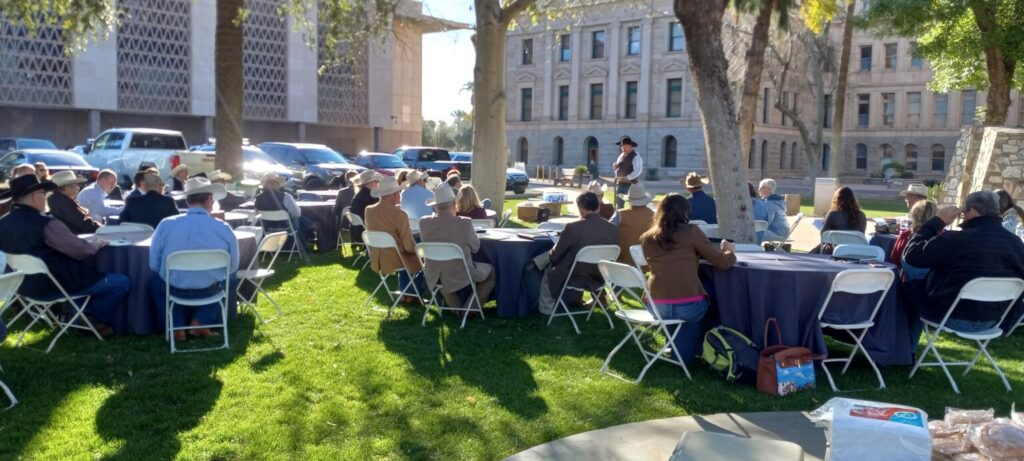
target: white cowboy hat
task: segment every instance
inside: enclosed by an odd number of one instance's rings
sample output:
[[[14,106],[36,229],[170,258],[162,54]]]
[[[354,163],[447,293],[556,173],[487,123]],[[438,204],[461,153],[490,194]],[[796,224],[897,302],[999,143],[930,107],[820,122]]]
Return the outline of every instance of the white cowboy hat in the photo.
[[[592,192],[596,194],[602,194],[607,191],[607,184],[602,184],[597,181],[591,181],[588,186],[588,192]]]
[[[413,170],[408,173],[406,177],[406,181],[401,185],[404,187],[409,187],[417,183],[427,177],[427,173],[417,170]]]
[[[402,188],[398,183],[396,178],[389,176],[382,179],[381,178],[379,187],[371,191],[370,193],[373,198],[378,198],[401,192]]]
[[[49,179],[59,187],[63,187],[70,184],[75,183],[81,184],[87,182],[87,180],[77,177],[73,171],[62,171],[52,175]]]
[[[900,197],[905,197],[908,195],[917,195],[926,198],[928,197],[928,188],[922,184],[915,184],[913,183],[908,185],[907,189],[899,193]]]
[[[426,180],[426,186],[428,190],[433,191],[443,182],[440,178],[436,177],[428,177]]]
[[[195,177],[187,180],[184,185],[184,191],[175,193],[174,196],[179,198],[202,194],[212,194],[215,201],[223,199],[226,195],[226,190],[224,186],[219,184],[211,184],[208,178],[200,177]]]
[[[443,183],[434,190],[434,198],[426,201],[426,205],[432,207],[441,204],[452,202],[456,200],[456,195],[451,187],[447,183]]]
[[[208,174],[209,180],[214,181],[220,179],[227,181],[231,181],[232,177],[231,175],[222,171],[218,169],[213,171]]]
[[[697,172],[691,172],[683,179],[679,181],[687,187],[692,188],[698,188],[709,183],[709,181],[707,177],[700,176]]]
[[[642,184],[633,184],[630,188],[627,194],[622,194],[618,196],[623,200],[628,201],[631,206],[644,206],[652,201],[652,196],[646,190]]]
[[[367,170],[362,172],[351,181],[356,185],[364,185],[374,181],[381,181],[382,175],[378,174],[373,170]]]
[[[179,165],[175,167],[171,170],[171,174],[172,176],[176,176],[182,171],[188,171],[188,169],[187,165],[183,164],[179,164]]]

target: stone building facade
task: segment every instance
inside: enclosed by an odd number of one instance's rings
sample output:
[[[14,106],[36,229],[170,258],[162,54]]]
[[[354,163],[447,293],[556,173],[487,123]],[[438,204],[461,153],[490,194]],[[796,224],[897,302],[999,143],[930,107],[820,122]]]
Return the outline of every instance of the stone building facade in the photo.
[[[660,177],[679,177],[689,171],[706,169],[703,135],[682,34],[668,1],[656,1],[645,7],[627,8],[614,0],[569,20],[520,28],[509,33],[506,45],[506,74],[509,160],[531,166],[596,164],[602,174],[608,174],[618,151],[614,143],[626,134],[636,140],[647,166],[658,168]],[[845,124],[845,146],[840,175],[853,178],[881,175],[885,164],[898,161],[918,178],[943,178],[956,147],[961,126],[974,124],[975,109],[984,107],[985,93],[972,91],[942,95],[925,88],[933,76],[926,61],[912,57],[913,39],[878,37],[859,30],[854,35]],[[798,131],[773,106],[776,95],[767,76],[763,79],[748,170],[751,177],[804,177],[807,167]],[[1007,125],[1024,126],[1024,100],[1014,91]],[[804,113],[812,113],[815,103],[809,95],[786,91],[787,100],[794,97]],[[834,156],[826,145],[818,175]],[[832,43],[841,44],[841,25],[832,27]],[[825,129],[826,144],[831,130]]]

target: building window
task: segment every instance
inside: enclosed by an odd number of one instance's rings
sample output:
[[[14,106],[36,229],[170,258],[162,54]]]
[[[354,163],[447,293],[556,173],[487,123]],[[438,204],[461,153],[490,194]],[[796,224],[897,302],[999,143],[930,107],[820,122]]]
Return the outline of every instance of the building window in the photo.
[[[909,92],[907,95],[907,127],[917,128],[920,124],[921,106],[921,92]]]
[[[830,144],[824,143],[823,145],[821,161],[821,167],[823,171],[827,171],[829,166],[830,158]]]
[[[945,149],[943,145],[936,144],[932,146],[931,151],[932,155],[931,170],[934,171],[943,171],[945,164]]]
[[[567,62],[571,60],[571,34],[562,34],[559,39],[560,53],[560,62]]]
[[[833,107],[832,94],[826,94],[823,101],[824,107],[824,115],[823,128],[832,128]]]
[[[675,168],[677,164],[677,139],[673,136],[665,136],[663,143],[663,157],[662,166],[666,168]]]
[[[861,170],[866,170],[867,166],[867,146],[864,144],[857,144],[855,149],[856,151],[856,169]]]
[[[627,55],[639,55],[641,50],[641,45],[640,41],[641,39],[640,26],[632,26],[627,29],[627,36],[628,40],[627,47]]]
[[[569,86],[559,86],[558,107],[558,120],[563,121],[568,120],[569,104]]]
[[[684,48],[684,37],[682,28],[680,22],[673,22],[669,24],[669,51],[682,51]]]
[[[895,93],[882,93],[883,111],[883,126],[888,127],[894,127],[895,103]]]
[[[533,65],[533,39],[522,39],[522,48],[521,65]]]
[[[912,144],[907,144],[905,147],[905,162],[906,170],[911,171],[916,171],[918,168],[918,154],[916,145]]]
[[[781,142],[779,169],[785,169],[786,167],[787,143],[784,141]]]
[[[894,161],[894,151],[893,147],[889,144],[882,144],[880,147],[881,152],[880,165],[883,168]]]
[[[532,88],[521,88],[521,121],[527,122],[532,120]]]
[[[761,145],[760,158],[760,169],[763,170],[765,169],[767,162],[767,150],[768,144],[767,140],[763,140]]]
[[[603,118],[603,84],[590,84],[590,113],[589,115],[591,120],[598,120]]]
[[[770,89],[765,87],[763,94],[762,109],[762,123],[767,124],[769,117],[769,113]]]
[[[947,127],[948,111],[948,94],[934,94],[933,126],[938,127]]]
[[[858,127],[868,127],[870,118],[870,94],[858,94],[858,117],[857,121]]]
[[[594,59],[600,59],[604,58],[605,54],[605,31],[596,31],[592,32],[592,53],[591,57]]]
[[[524,137],[520,137],[517,143],[518,161],[524,163],[524,164],[528,163],[528,140]]]
[[[748,153],[748,169],[753,170],[755,166],[755,143],[754,139],[751,139],[749,148]]]
[[[968,125],[974,123],[975,117],[977,95],[975,90],[963,90],[961,98],[961,125]]]
[[[872,46],[868,45],[869,46],[860,46],[860,71],[870,71],[872,63]]]
[[[588,168],[590,166],[592,173],[598,164],[599,144],[596,138],[592,137],[588,137],[585,142],[585,146],[587,162]]]
[[[892,70],[896,69],[897,63],[897,54],[898,46],[894,43],[884,45],[885,55],[885,61],[884,68]]]
[[[791,146],[790,162],[790,166],[792,170],[797,170],[797,165],[799,154],[798,145],[795,141]]]
[[[681,117],[682,95],[682,78],[676,78],[667,80],[667,97],[666,102],[667,106],[666,113],[666,117]]]
[[[911,59],[911,68],[915,69],[919,69],[923,68],[923,58],[917,55],[917,42],[911,42],[909,51]]]
[[[782,104],[785,106],[789,101],[789,93],[785,91],[783,91],[782,96]],[[785,113],[780,110],[781,118],[781,122],[782,126],[787,126],[787,118],[785,114]]]
[[[637,104],[638,82],[634,81],[627,81],[626,84],[625,117],[628,119],[635,119],[636,117]]]
[[[560,166],[564,164],[564,141],[562,137],[556,137],[554,140],[554,159],[553,157],[554,164]]]

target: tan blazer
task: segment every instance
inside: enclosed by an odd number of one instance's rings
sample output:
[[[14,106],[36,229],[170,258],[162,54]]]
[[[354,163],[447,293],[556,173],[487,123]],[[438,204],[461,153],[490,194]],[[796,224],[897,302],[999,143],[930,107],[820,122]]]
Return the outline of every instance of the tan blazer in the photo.
[[[386,232],[394,238],[401,252],[401,260],[398,252],[391,250],[377,251],[371,250],[370,255],[371,266],[374,270],[382,273],[389,274],[401,267],[404,260],[406,270],[411,274],[419,272],[421,267],[415,252],[415,243],[407,215],[400,207],[383,202],[378,202],[366,208],[364,222],[366,230]]]
[[[420,218],[420,237],[423,242],[438,242],[453,243],[462,248],[473,282],[480,282],[487,278],[493,269],[491,265],[484,263],[474,262],[471,256],[480,248],[480,242],[469,218],[454,216],[447,213],[443,213],[439,215]],[[432,290],[440,278],[443,293],[453,293],[469,285],[463,265],[457,261],[446,261],[442,262],[428,261],[424,270],[427,281]]]
[[[629,247],[633,245],[638,245],[640,236],[653,226],[654,211],[645,206],[631,207],[619,210],[620,219],[618,231],[618,243],[620,247],[620,251],[618,262],[633,266],[634,262],[629,252]]]
[[[618,233],[617,226],[605,220],[597,213],[592,213],[585,218],[567,224],[561,234],[558,242],[550,254],[551,273],[548,277],[550,290],[553,296],[557,297],[563,285],[568,277],[577,253],[585,246],[598,245],[614,245],[618,243]],[[571,282],[571,286],[595,290],[603,285],[603,279],[596,265],[592,264],[581,264],[576,267]]]
[[[641,244],[650,268],[648,285],[652,298],[656,300],[665,300],[685,298],[707,295],[698,276],[700,260],[705,260],[719,271],[729,270],[736,261],[736,256],[730,251],[720,251],[719,246],[711,242],[698,226],[690,224],[680,224],[672,238],[672,243],[664,247],[651,239]]]

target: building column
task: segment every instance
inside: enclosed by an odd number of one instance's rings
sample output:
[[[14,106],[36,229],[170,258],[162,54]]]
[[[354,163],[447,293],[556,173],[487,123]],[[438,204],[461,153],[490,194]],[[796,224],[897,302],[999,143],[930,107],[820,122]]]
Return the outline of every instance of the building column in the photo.
[[[192,114],[202,116],[215,116],[216,91],[215,84],[215,38],[217,13],[215,0],[197,0],[192,3],[191,10],[191,20],[192,24],[191,33],[191,96],[190,105]]]
[[[582,47],[581,42],[583,38],[579,28],[573,28],[571,32],[571,71],[569,101],[569,110],[568,119],[572,121],[579,120],[579,95],[581,90],[580,86],[581,66],[582,59],[581,52]]]
[[[89,138],[96,136],[100,133],[102,129],[101,120],[101,115],[99,110],[92,109],[88,111],[89,117]]]
[[[214,118],[211,116],[202,117],[203,123],[204,138],[203,140],[204,142],[210,139],[215,137],[214,130]]]
[[[621,46],[619,39],[621,26],[620,22],[612,22],[609,27],[610,28],[609,41],[606,45],[606,51],[610,51],[607,87],[605,91],[605,98],[607,105],[604,119],[614,121],[618,119],[619,81],[619,53]]]
[[[307,124],[303,122],[297,122],[297,136],[298,142],[306,142],[306,138]]]
[[[557,51],[554,46],[554,33],[548,30],[544,35],[542,42],[544,53],[543,63],[544,67],[543,79],[544,83],[543,91],[542,120],[547,121],[553,120],[552,109],[553,99],[558,96],[553,95],[553,65],[554,53]]]
[[[637,120],[648,120],[650,115],[651,70],[653,50],[652,43],[652,19],[646,18],[642,21],[641,30],[641,68],[638,92],[637,115]]]
[[[305,42],[304,34],[292,32],[287,35],[287,119],[292,121],[314,123],[318,122],[318,80],[317,71],[319,64],[316,50],[311,49]],[[308,15],[310,20],[315,24],[317,15],[316,4],[312,2]],[[289,31],[294,31],[298,26],[294,18],[289,15],[287,19],[287,27]],[[304,133],[305,128],[300,128],[300,133]]]
[[[86,48],[72,58],[72,89],[73,107],[83,109],[93,109],[113,111],[117,110],[118,93],[117,74],[117,32],[116,28],[109,32],[107,39],[101,43],[91,40]],[[90,136],[99,135],[99,116],[97,111],[96,118],[96,129],[92,129],[93,115],[90,110]]]

